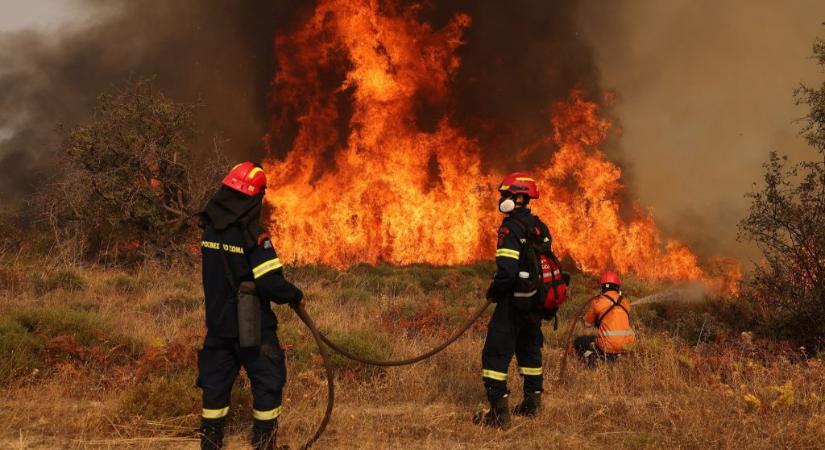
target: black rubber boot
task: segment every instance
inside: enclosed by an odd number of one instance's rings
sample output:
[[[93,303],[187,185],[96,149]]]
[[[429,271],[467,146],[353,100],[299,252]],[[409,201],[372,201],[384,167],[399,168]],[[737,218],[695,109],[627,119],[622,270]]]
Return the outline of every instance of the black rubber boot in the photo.
[[[276,444],[277,430],[278,428],[277,419],[270,421],[255,421],[253,426],[251,443],[254,450],[276,450]]]
[[[501,428],[507,428],[510,423],[510,411],[508,401],[508,396],[503,396],[496,400],[491,402],[489,411],[478,413],[474,419],[475,423],[486,427]]]
[[[522,402],[517,405],[513,410],[513,414],[519,416],[533,417],[537,416],[541,408],[541,392],[534,392],[532,393],[525,393]]]
[[[224,429],[225,419],[203,419],[199,431],[201,442],[201,450],[219,450],[223,448]]]

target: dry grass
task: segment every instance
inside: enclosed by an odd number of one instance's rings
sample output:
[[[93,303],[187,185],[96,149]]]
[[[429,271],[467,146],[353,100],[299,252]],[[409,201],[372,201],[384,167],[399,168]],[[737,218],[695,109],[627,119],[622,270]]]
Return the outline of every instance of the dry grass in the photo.
[[[760,344],[738,337],[709,342],[686,341],[659,330],[643,328],[637,352],[615,364],[590,370],[574,362],[563,381],[558,380],[559,346],[570,317],[563,317],[558,332],[545,325],[545,410],[534,420],[516,419],[512,428],[505,431],[480,430],[469,419],[485,400],[480,380],[480,352],[486,327],[478,326],[439,356],[410,367],[368,370],[342,362],[333,421],[317,448],[708,448],[820,448],[825,440],[825,372],[819,359],[804,359],[793,352],[763,351]],[[0,403],[0,448],[197,448],[193,430],[198,422],[198,392],[194,385],[193,357],[203,333],[199,269],[169,270],[151,266],[129,273],[93,268],[61,268],[60,281],[49,282],[49,268],[18,262],[3,275],[14,282],[0,285],[0,317],[7,318],[30,310],[73,310],[104,320],[109,339],[92,339],[71,352],[53,343],[62,336],[36,335],[48,348],[35,355],[42,365],[7,382]],[[412,267],[404,269],[359,267],[344,273],[313,267],[298,268],[289,274],[307,293],[307,307],[321,327],[376,357],[414,355],[434,345],[479,303],[491,267],[478,265],[453,268]],[[325,387],[317,355],[308,333],[288,308],[278,307],[281,340],[287,349],[289,373],[281,435],[282,441],[296,447],[313,431],[325,403]],[[246,380],[241,376],[233,401],[231,448],[244,448],[249,424],[250,397]],[[110,343],[129,338],[138,344],[118,358],[83,356],[114,348]],[[520,399],[520,379],[511,369],[513,400]],[[576,297],[582,301],[588,292],[579,284]]]

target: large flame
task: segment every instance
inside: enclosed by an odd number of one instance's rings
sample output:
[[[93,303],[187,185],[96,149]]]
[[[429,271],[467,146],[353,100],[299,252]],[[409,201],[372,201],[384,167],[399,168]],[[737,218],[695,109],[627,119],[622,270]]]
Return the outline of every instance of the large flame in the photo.
[[[471,24],[470,16],[458,15],[439,31],[415,19],[416,7],[404,8],[372,0],[323,0],[295,32],[275,38],[279,69],[274,80],[273,103],[283,112],[273,119],[273,134],[283,131],[287,122],[298,124],[291,150],[282,158],[271,157],[265,164],[270,183],[266,198],[273,207],[273,231],[285,259],[344,267],[360,262],[404,264],[422,262],[445,265],[492,258],[499,215],[496,210],[496,187],[504,173],[482,169],[482,154],[477,143],[462,134],[446,116],[429,131],[417,126],[415,105],[422,97],[436,102],[447,97],[451,79],[460,62],[455,55],[463,30]],[[612,125],[599,115],[599,106],[575,90],[566,101],[553,106],[546,137],[525,149],[513,149],[512,162],[541,160],[545,162],[521,169],[533,173],[539,182],[542,197],[533,203],[533,210],[549,225],[559,256],[569,255],[584,271],[593,272],[610,268],[652,279],[684,280],[705,278],[696,256],[682,244],[662,241],[651,214],[637,207],[629,221],[620,213],[621,168],[606,159],[600,148]],[[350,108],[345,117],[338,111]]]

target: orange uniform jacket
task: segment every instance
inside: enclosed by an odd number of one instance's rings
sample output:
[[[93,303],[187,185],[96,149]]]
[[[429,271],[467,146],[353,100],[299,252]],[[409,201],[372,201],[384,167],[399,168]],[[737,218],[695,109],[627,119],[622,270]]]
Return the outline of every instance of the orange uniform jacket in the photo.
[[[590,308],[584,318],[585,326],[598,326],[596,345],[606,353],[623,353],[629,346],[635,342],[635,336],[629,320],[630,303],[623,298],[619,306],[610,307],[619,299],[620,295],[617,291],[609,291],[591,301]]]

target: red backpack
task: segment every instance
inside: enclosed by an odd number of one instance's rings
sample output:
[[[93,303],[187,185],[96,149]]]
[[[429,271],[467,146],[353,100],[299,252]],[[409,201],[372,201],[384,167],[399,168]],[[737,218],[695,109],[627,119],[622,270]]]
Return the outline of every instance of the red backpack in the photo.
[[[514,217],[508,218],[515,222],[525,231],[526,237],[519,262],[519,276],[514,293],[514,304],[518,310],[544,313],[544,317],[548,319],[554,317],[558,307],[568,299],[568,287],[571,275],[562,271],[561,264],[551,248],[551,241],[549,235],[543,231],[543,227],[531,226],[523,221]]]

